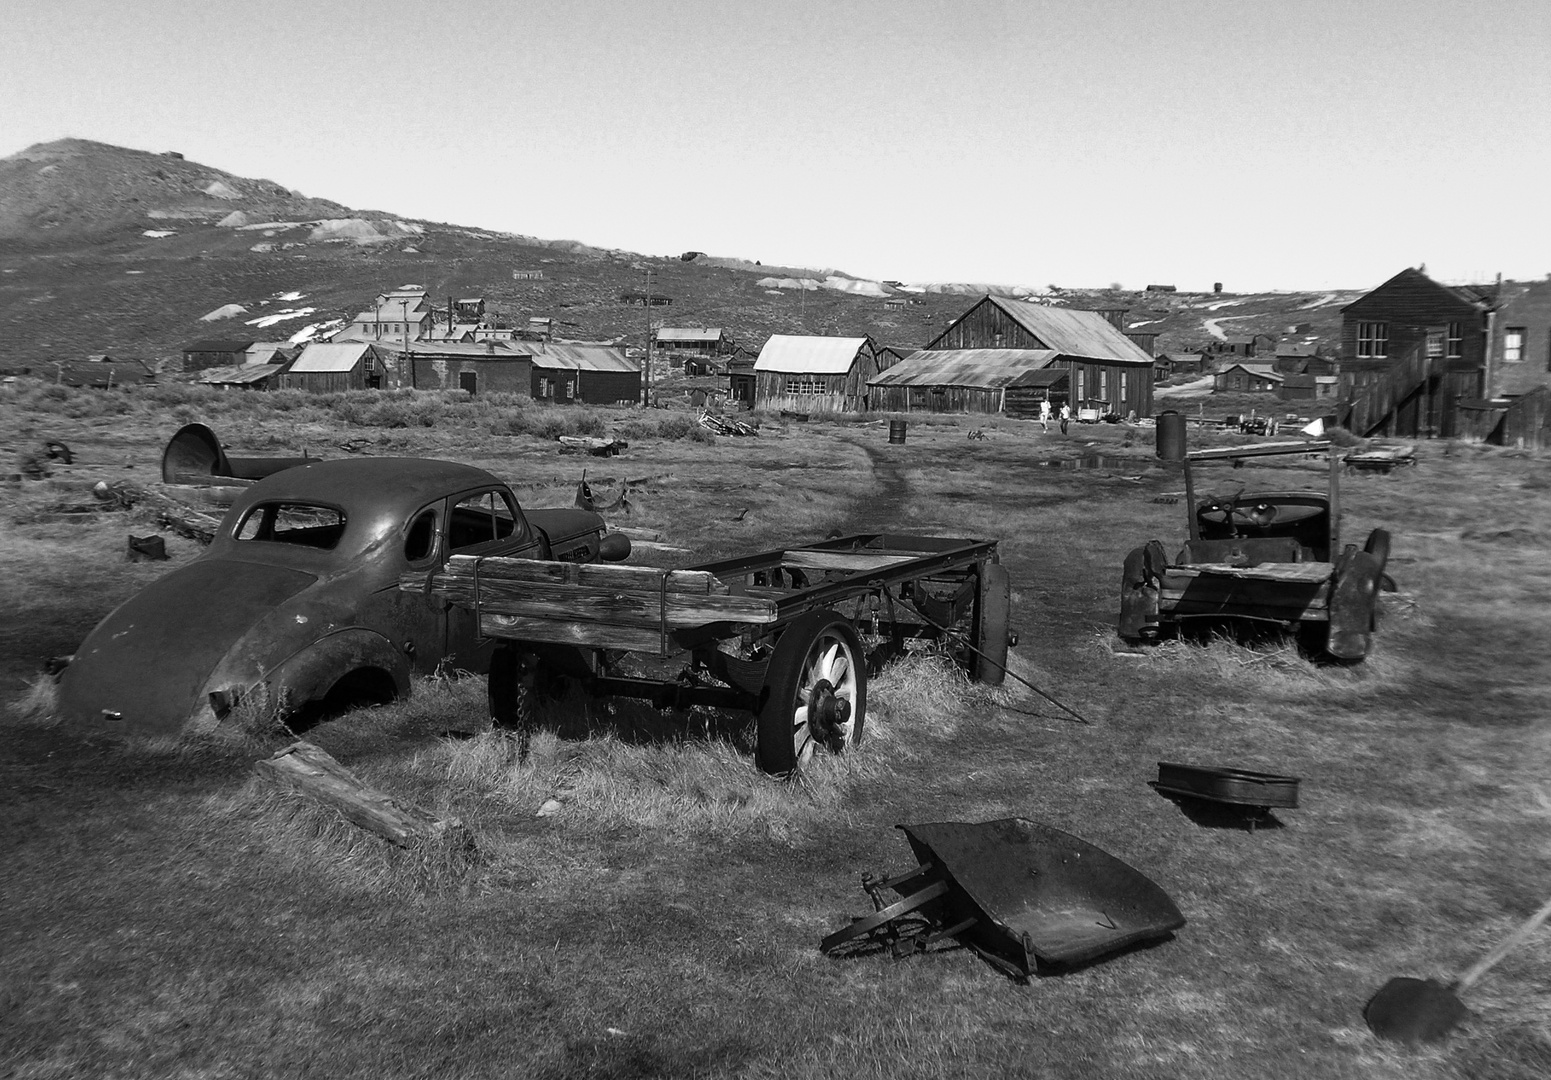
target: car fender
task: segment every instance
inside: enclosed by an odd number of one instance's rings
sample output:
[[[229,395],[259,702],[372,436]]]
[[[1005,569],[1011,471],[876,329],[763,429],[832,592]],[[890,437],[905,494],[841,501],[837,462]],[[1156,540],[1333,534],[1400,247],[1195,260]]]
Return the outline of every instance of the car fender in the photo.
[[[261,691],[265,708],[273,708],[279,719],[305,703],[323,699],[346,674],[366,669],[384,670],[392,679],[397,696],[407,696],[411,689],[411,664],[408,656],[384,635],[362,626],[345,626],[308,643],[258,676],[244,675],[224,663],[211,677],[189,722],[194,733],[213,730],[237,706]]]

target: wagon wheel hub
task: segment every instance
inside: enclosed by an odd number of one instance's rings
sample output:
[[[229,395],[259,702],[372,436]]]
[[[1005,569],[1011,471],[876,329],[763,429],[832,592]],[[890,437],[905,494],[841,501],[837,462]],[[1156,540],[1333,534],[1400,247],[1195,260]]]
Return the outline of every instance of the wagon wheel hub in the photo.
[[[846,700],[836,695],[834,686],[826,679],[820,679],[814,685],[807,698],[808,721],[813,738],[824,745],[834,746],[844,742],[844,727],[851,717],[851,704]]]

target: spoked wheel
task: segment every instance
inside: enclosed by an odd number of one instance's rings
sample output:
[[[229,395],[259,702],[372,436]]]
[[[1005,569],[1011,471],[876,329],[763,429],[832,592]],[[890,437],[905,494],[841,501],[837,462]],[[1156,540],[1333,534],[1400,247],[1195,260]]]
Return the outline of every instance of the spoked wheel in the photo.
[[[781,634],[769,661],[758,719],[758,759],[761,770],[783,776],[809,761],[820,748],[836,753],[860,741],[865,715],[866,673],[863,648],[851,623],[834,611],[815,611],[799,617]]]

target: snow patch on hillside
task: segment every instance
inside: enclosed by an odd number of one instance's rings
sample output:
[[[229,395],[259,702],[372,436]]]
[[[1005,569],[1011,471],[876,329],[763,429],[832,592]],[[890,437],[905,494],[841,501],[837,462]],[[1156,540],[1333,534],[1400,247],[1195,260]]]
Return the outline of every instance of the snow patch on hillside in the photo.
[[[326,336],[329,331],[344,324],[344,319],[335,319],[322,322],[308,324],[290,336],[287,340],[287,344],[302,344],[313,340],[321,335]]]
[[[234,317],[238,315],[247,313],[248,309],[241,305],[235,303],[231,303],[218,308],[201,317],[200,321],[211,322]]]
[[[207,195],[225,200],[233,200],[241,198],[241,193],[222,181],[216,180],[201,190]]]
[[[316,308],[307,307],[296,309],[286,309],[273,314],[262,316],[256,319],[246,321],[246,325],[254,326],[262,328],[268,327],[287,320],[309,316],[316,312]]]
[[[143,236],[151,238],[164,238],[176,235],[175,230],[146,230],[142,232]]]

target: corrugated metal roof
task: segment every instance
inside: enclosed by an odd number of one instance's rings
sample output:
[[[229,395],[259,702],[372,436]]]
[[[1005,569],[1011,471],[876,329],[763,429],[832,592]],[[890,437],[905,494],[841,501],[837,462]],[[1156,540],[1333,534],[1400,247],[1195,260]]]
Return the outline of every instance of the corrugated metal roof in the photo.
[[[540,347],[536,343],[532,349],[532,365],[537,368],[629,372],[639,372],[639,362],[626,358],[620,349],[602,346],[586,346],[545,343]]]
[[[719,327],[708,327],[706,328],[662,328],[656,331],[656,340],[661,341],[719,341],[724,331]]]
[[[409,352],[417,359],[444,357],[507,360],[531,356],[536,350],[535,346],[525,343],[520,344],[509,340],[492,339],[478,342],[448,341],[440,340],[422,340],[410,342]],[[395,351],[404,352],[403,347],[396,344]]]
[[[1065,367],[1052,367],[1026,372],[1009,383],[1008,387],[1051,387],[1070,380],[1070,370]]]
[[[1005,387],[1027,373],[1043,368],[1061,354],[1051,350],[969,349],[965,350],[921,350],[913,352],[891,368],[868,380],[868,386],[948,386],[993,389]]]
[[[279,372],[285,365],[281,363],[249,363],[241,365],[220,367],[203,370],[195,381],[202,384],[243,385],[262,381]]]
[[[1052,349],[1068,357],[1151,365],[1154,359],[1116,328],[1099,312],[1054,307],[1003,297],[990,297],[991,301]]]
[[[335,373],[352,371],[372,346],[369,342],[340,342],[318,343],[309,343],[290,368],[289,374],[312,373]]]
[[[766,341],[753,367],[756,372],[806,374],[844,374],[850,371],[858,353],[870,343],[868,337],[850,338],[818,336],[773,335]]]
[[[184,347],[183,352],[226,352],[231,353],[244,352],[255,343],[253,339],[240,340],[220,339],[208,339],[195,342]]]

